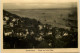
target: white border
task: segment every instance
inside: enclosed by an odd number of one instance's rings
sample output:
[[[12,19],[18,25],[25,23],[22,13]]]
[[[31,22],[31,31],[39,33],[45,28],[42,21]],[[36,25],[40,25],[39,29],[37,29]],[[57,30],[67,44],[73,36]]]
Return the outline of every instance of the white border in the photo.
[[[79,12],[78,17],[79,15],[78,20],[78,26],[80,26],[80,9],[79,11],[80,7],[80,4],[79,5],[79,9],[78,7]],[[0,22],[0,53],[1,53],[1,20]],[[1,4],[1,0],[0,1],[0,8],[1,6],[0,11],[0,21],[2,16],[1,13],[2,8]],[[79,43],[78,41],[79,45],[79,53],[80,51],[80,35],[79,38]],[[77,28],[80,30],[80,27]],[[80,2],[80,0],[78,1]],[[79,31],[78,33],[80,33]],[[14,49],[13,51],[15,51]],[[27,52],[26,51],[26,53],[27,53]],[[69,52],[68,51],[68,53],[69,53]]]

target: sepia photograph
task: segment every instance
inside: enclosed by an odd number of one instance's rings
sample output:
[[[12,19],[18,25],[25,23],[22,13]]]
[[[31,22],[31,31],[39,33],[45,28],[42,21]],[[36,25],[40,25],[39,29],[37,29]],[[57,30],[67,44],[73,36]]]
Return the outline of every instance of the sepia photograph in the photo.
[[[47,49],[45,48],[50,49],[55,49],[60,48],[58,49],[62,48],[66,49],[67,48],[78,48],[78,11],[77,0],[61,0],[51,1],[53,0],[47,1],[47,0],[42,2],[38,0],[39,1],[33,1],[35,0],[30,1],[26,0],[27,1],[17,2],[12,2],[14,1],[10,2],[9,0],[8,1],[4,1],[3,4],[3,18],[2,16],[3,22],[3,49]]]

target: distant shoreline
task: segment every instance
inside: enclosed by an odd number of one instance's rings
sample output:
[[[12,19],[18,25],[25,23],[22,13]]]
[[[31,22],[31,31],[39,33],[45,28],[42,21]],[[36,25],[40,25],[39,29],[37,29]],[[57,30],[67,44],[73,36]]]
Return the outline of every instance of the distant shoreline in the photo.
[[[55,8],[51,9],[3,9],[6,10],[63,10],[72,9],[72,8]],[[77,7],[73,7],[74,10],[75,9],[77,9]]]

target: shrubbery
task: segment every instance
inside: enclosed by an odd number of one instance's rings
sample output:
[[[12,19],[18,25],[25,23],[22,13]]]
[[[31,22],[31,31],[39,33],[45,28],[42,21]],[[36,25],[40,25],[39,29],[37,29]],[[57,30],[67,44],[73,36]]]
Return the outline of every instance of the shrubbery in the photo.
[[[77,46],[78,38],[77,35],[78,37],[77,31],[75,32],[74,33],[75,29],[71,27],[70,30],[61,28],[53,27],[51,25],[47,24],[42,24],[41,22],[34,19],[30,19],[25,17],[21,17],[14,14],[8,12],[4,10],[3,11],[3,23],[4,21],[3,26],[3,39],[4,43],[3,41],[3,46],[5,49],[10,48],[76,48]]]

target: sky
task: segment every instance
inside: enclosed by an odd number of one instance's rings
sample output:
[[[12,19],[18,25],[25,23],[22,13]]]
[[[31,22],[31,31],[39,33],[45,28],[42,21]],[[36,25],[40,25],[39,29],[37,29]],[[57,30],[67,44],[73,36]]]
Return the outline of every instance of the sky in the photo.
[[[78,1],[79,0],[3,0],[3,4],[4,2],[3,7],[5,9],[40,9],[53,8],[67,8],[74,7],[78,4],[74,3]]]

